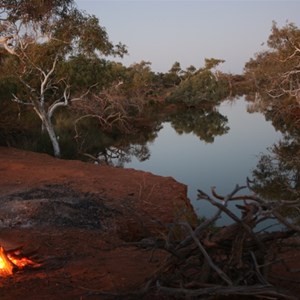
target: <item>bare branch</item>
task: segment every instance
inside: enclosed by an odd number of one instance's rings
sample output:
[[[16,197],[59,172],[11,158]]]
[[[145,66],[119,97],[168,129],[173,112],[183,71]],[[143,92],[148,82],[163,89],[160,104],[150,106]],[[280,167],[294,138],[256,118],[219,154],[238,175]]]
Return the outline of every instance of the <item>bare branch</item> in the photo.
[[[192,238],[198,247],[208,263],[211,268],[216,271],[216,272],[228,285],[232,286],[233,284],[231,279],[216,265],[214,263],[199,240],[196,236],[190,225],[186,222],[181,222],[180,224],[186,227],[188,230]]]
[[[49,90],[49,86],[46,85],[48,85],[50,76],[54,73],[58,60],[58,55],[56,55],[54,61],[53,61],[51,69],[47,73],[43,71],[39,68],[44,77],[43,81],[41,83],[40,90],[40,94],[43,100],[41,102],[42,106],[44,103],[44,95],[47,90],[48,88]]]
[[[294,45],[295,49],[295,51],[290,55],[284,59],[277,59],[277,61],[283,62],[283,63],[288,61],[289,60],[293,58],[299,53],[300,53],[300,48],[299,48]]]
[[[81,100],[85,100],[86,96],[88,96],[91,92],[92,89],[98,85],[98,83],[94,83],[96,84],[91,85],[87,90],[86,92],[82,94],[78,97],[75,97],[70,100],[70,102],[80,101]]]
[[[68,86],[66,86],[63,93],[63,97],[60,99],[64,101],[62,101],[58,100],[54,102],[49,106],[47,116],[48,114],[49,119],[51,119],[55,111],[60,107],[67,106],[69,102],[70,91],[69,90],[70,87]]]
[[[275,210],[273,210],[272,213],[278,220],[278,221],[284,225],[288,228],[294,230],[299,233],[300,233],[300,227],[289,222],[277,211]]]
[[[15,94],[12,94],[13,98],[12,101],[13,101],[20,104],[25,105],[33,106],[34,104],[32,102],[28,102],[20,100]]]

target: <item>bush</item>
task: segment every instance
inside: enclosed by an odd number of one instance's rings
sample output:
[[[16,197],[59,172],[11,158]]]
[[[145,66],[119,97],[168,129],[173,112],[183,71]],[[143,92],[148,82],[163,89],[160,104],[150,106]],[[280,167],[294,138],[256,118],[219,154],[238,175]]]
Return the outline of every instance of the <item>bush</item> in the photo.
[[[203,69],[205,70],[200,70],[192,76],[181,82],[179,85],[171,94],[167,99],[167,102],[174,103],[183,103],[188,106],[196,106],[204,102],[213,102],[217,103],[228,95],[229,87],[227,82],[223,79],[218,79],[212,71],[207,69]]]

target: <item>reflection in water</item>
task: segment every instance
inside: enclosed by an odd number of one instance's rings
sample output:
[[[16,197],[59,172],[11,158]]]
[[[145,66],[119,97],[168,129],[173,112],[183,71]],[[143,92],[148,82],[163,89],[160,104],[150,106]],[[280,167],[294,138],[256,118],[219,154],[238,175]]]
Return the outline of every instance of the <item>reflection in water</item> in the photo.
[[[266,199],[297,199],[300,195],[300,147],[299,140],[294,139],[289,136],[285,136],[284,139],[275,144],[270,148],[270,152],[261,156],[256,168],[253,172],[253,177],[254,175],[256,185],[255,186],[256,190]]]
[[[197,188],[209,193],[211,187],[216,185],[216,189],[219,194],[225,195],[233,189],[236,184],[244,185],[247,177],[251,177],[251,172],[256,166],[258,160],[257,155],[265,152],[267,148],[275,142],[279,140],[281,134],[275,131],[273,126],[267,122],[262,114],[249,114],[246,109],[247,103],[241,98],[234,103],[230,102],[223,102],[219,108],[220,115],[225,116],[228,120],[224,127],[231,128],[226,134],[214,136],[214,143],[209,143],[200,139],[194,133],[185,133],[179,134],[173,127],[174,122],[163,122],[163,128],[158,133],[157,137],[152,143],[148,145],[151,155],[149,160],[141,162],[133,157],[131,163],[126,163],[125,167],[148,171],[161,176],[171,176],[188,186],[188,195],[196,211],[200,215],[211,216],[214,212],[214,208],[204,202],[197,201]]]
[[[209,217],[214,213],[214,209],[210,204],[197,201],[197,188],[208,192],[212,186],[216,186],[218,193],[225,194],[231,191],[236,184],[244,185],[247,177],[251,177],[251,171],[257,167],[258,160],[257,155],[266,151],[268,147],[278,140],[280,133],[276,133],[273,127],[267,122],[262,114],[249,114],[246,110],[246,103],[241,99],[236,102],[225,102],[217,109],[188,110],[167,116],[167,122],[157,121],[131,136],[122,137],[107,145],[104,149],[94,152],[97,159],[100,163],[106,163],[111,165],[128,167],[148,171],[158,175],[171,176],[188,186],[188,195],[197,213]],[[223,219],[221,223],[229,222],[229,220]],[[230,207],[234,210],[234,204]]]
[[[199,137],[199,138],[207,143],[213,143],[216,136],[219,136],[225,134],[229,131],[229,127],[227,126],[228,120],[226,116],[224,116],[218,111],[214,108],[209,109],[202,109],[186,110],[171,117],[171,124],[175,131],[180,134],[187,133],[185,134],[192,133]]]
[[[293,135],[299,135],[300,127],[300,105],[295,103],[291,102],[289,98],[283,99],[280,101],[275,101],[271,98],[265,99],[264,97],[263,101],[258,91],[254,94],[248,94],[245,99],[249,101],[248,110],[250,113],[255,112],[259,112],[265,115],[266,120],[271,121],[276,130],[279,130],[283,133],[287,133]]]
[[[92,158],[97,162],[101,164],[106,163],[104,164],[119,167],[123,167],[125,163],[127,163],[131,162],[132,157],[136,157],[140,162],[144,161],[150,158],[150,153],[149,148],[145,145],[129,145],[127,146],[121,146],[117,147],[111,146],[107,147],[103,150],[98,153],[97,157]]]
[[[283,205],[279,212],[283,215],[290,218],[295,223],[300,224],[300,142],[300,135],[294,135],[286,134],[282,140],[272,146],[268,154],[262,154],[256,168],[253,171],[254,186],[253,187],[255,191],[265,199],[269,200],[288,201],[288,205]]]
[[[299,120],[300,110],[300,106],[294,102],[288,97],[282,98],[278,101],[270,97],[262,97],[257,91],[254,97],[248,94],[248,98],[251,103],[248,108],[250,112],[261,111],[264,115],[266,120],[270,120],[275,128],[284,134],[282,139],[269,148],[269,152],[261,155],[256,167],[253,171],[254,186],[253,187],[257,194],[269,201],[275,200],[280,207],[279,213],[289,218],[292,222],[300,224],[300,124]]]
[[[230,129],[227,125],[228,121],[227,117],[223,115],[214,107],[210,106],[211,107],[178,111],[167,117],[167,118],[171,125],[179,135],[192,133],[206,143],[213,143],[216,136],[220,136],[227,133]],[[158,120],[154,122],[155,126],[150,126],[144,127],[131,136],[121,137],[111,145],[109,145],[97,153],[93,159],[100,163],[103,163],[120,167],[130,163],[133,158],[137,159],[140,162],[150,159],[151,155],[147,143],[153,142],[157,136],[157,134],[162,127],[161,125],[164,120]]]
[[[162,127],[160,121],[147,122],[147,126],[138,126],[134,129],[132,134],[106,134],[99,131],[99,129],[93,130],[90,127],[88,131],[84,136],[84,140],[78,140],[77,143],[81,145],[80,153],[96,162],[96,163],[109,165],[119,167],[123,167],[125,163],[130,163],[133,157],[137,159],[141,162],[150,158],[150,152],[148,146],[148,144],[155,140],[159,131],[160,131]]]

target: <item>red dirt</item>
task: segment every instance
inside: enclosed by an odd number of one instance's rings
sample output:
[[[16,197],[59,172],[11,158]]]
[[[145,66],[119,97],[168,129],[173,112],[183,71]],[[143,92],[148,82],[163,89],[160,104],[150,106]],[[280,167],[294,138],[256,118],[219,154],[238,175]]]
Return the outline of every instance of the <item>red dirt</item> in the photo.
[[[92,295],[95,291],[124,292],[135,288],[145,281],[157,268],[163,258],[163,253],[156,252],[150,262],[150,252],[131,245],[127,242],[139,240],[153,234],[159,235],[161,229],[156,221],[164,223],[173,221],[176,214],[183,209],[187,209],[193,218],[194,214],[187,198],[186,186],[177,182],[173,178],[156,176],[150,173],[142,172],[131,169],[124,169],[101,166],[75,161],[59,160],[45,154],[40,154],[23,151],[12,148],[0,148],[0,198],[4,199],[10,195],[48,186],[65,186],[81,195],[88,192],[97,195],[105,205],[118,212],[113,217],[105,218],[103,228],[99,229],[80,228],[47,226],[23,228],[16,226],[12,228],[1,228],[0,235],[0,244],[8,249],[24,245],[24,251],[37,250],[38,256],[45,263],[40,269],[20,271],[8,278],[0,278],[0,299],[6,300],[17,299],[107,299],[102,295]]]

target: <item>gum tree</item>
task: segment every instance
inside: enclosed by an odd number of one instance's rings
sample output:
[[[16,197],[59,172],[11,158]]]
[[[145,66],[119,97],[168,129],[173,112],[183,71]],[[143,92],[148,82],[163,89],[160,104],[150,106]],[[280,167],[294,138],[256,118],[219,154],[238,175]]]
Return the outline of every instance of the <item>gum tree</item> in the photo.
[[[88,82],[88,86],[83,86],[79,89],[73,90],[69,75],[64,66],[71,57],[82,55],[96,61],[102,56],[115,55],[121,56],[127,52],[123,44],[113,45],[109,40],[105,28],[101,27],[97,18],[78,10],[72,0],[50,0],[46,1],[36,0],[17,0],[13,1],[1,0],[0,4],[1,36],[0,35],[1,54],[0,69],[10,78],[17,79],[19,84],[11,96],[11,100],[24,105],[31,106],[41,121],[43,130],[47,132],[52,143],[54,154],[58,158],[61,154],[60,148],[54,125],[54,114],[59,108],[67,106],[73,101],[85,99],[97,85],[96,77],[94,83]]]
[[[193,72],[188,76],[176,86],[170,95],[166,100],[172,103],[182,103],[189,107],[197,106],[205,102],[208,103],[217,103],[228,95],[229,91],[229,88],[227,80],[218,76],[218,71],[213,71],[219,64],[224,62],[224,60],[212,58],[208,59],[206,57],[205,62],[205,66],[196,70],[193,68],[189,69]]]
[[[271,107],[279,112],[287,110],[292,113],[299,109],[300,99],[300,30],[292,23],[288,23],[280,29],[274,21],[267,43],[268,49],[257,53],[245,66],[245,74],[249,81],[253,83],[254,88],[256,91],[256,106],[262,110],[269,110]]]

